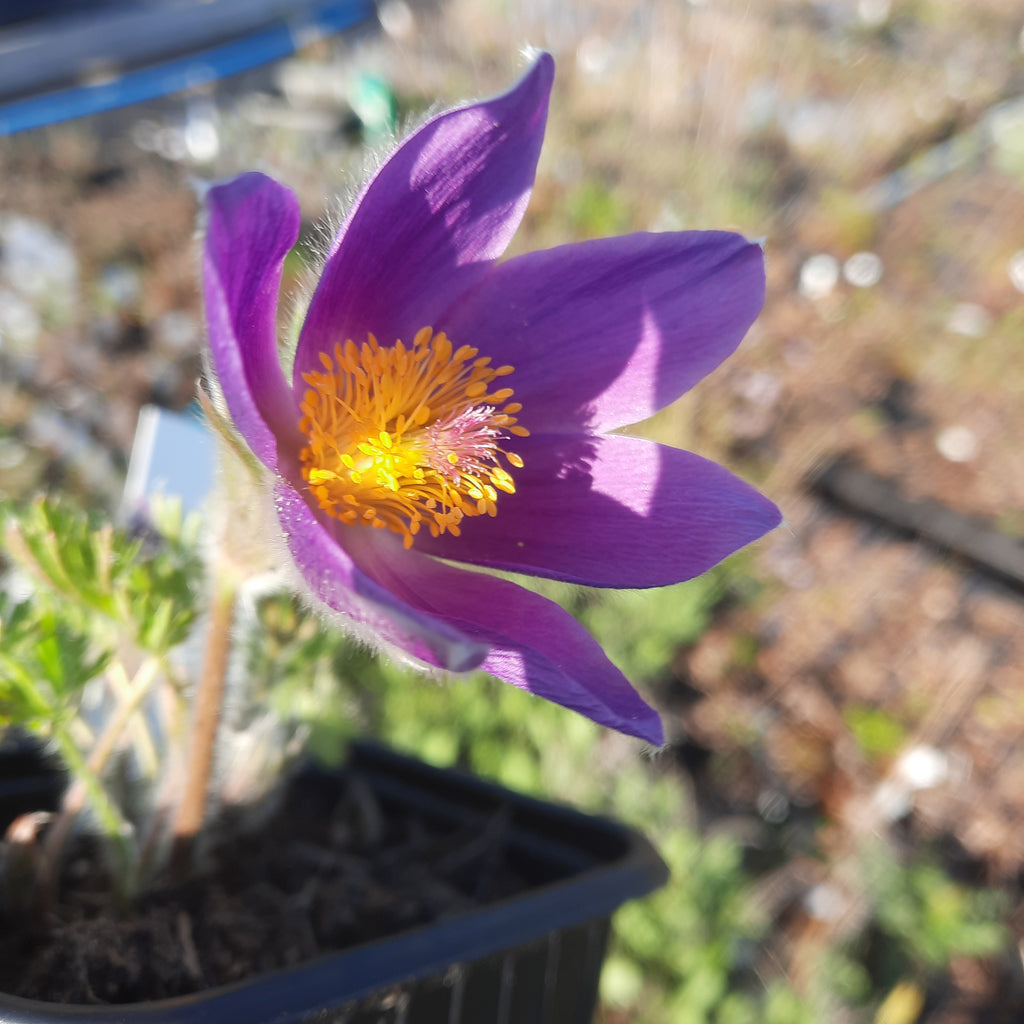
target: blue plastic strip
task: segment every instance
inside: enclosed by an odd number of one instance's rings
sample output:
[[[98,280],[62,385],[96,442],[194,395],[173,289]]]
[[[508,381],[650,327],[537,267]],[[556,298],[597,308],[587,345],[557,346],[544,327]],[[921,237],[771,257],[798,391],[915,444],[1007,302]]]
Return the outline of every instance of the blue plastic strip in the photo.
[[[374,11],[372,0],[332,0],[300,19],[279,24],[241,39],[154,66],[127,73],[114,81],[64,90],[12,103],[0,108],[0,137],[145,101],[245,71],[288,56],[308,32],[327,35],[343,31],[368,18]]]

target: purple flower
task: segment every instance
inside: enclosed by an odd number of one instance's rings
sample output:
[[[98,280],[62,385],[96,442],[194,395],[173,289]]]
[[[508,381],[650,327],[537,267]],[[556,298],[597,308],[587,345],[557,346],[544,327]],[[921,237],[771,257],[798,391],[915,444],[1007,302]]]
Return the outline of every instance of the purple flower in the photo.
[[[765,286],[761,249],[725,232],[642,233],[563,246],[498,262],[525,211],[535,174],[555,66],[545,54],[505,96],[439,114],[404,141],[364,188],[334,239],[299,334],[290,383],[282,371],[275,323],[282,262],[299,235],[300,213],[294,194],[268,177],[252,172],[210,189],[204,259],[205,299],[214,367],[233,421],[250,448],[274,475],[276,510],[289,552],[311,593],[362,632],[428,666],[458,672],[478,668],[616,729],[660,745],[661,722],[586,631],[559,606],[505,579],[451,564],[455,562],[602,587],[647,589],[693,578],[779,523],[776,507],[722,467],[691,453],[611,432],[649,416],[685,392],[733,351],[762,307]]]

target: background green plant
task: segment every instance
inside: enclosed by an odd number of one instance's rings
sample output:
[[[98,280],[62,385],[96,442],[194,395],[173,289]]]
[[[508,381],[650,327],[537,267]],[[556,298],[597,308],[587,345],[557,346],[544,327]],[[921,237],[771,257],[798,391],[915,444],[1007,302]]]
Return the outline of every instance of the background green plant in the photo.
[[[148,537],[133,537],[64,501],[41,498],[25,506],[0,505],[7,570],[0,596],[0,728],[19,727],[56,752],[82,791],[83,809],[89,809],[119,857],[120,876],[128,889],[136,882],[130,825],[124,813],[125,795],[113,792],[115,753],[133,757],[132,774],[153,781],[160,767],[155,738],[144,726],[131,741],[123,738],[155,684],[161,679],[175,686],[176,672],[169,655],[188,638],[199,612],[196,590],[201,564],[197,546],[198,522],[186,523],[173,504],[159,510]],[[86,687],[105,682],[97,703],[104,711],[86,714]]]

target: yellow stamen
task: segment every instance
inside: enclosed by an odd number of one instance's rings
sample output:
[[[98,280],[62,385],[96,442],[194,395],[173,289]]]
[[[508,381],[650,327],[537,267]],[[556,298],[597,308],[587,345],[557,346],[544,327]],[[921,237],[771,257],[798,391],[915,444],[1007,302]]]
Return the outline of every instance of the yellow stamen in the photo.
[[[497,513],[498,492],[515,493],[513,477],[497,462],[500,455],[512,468],[522,468],[522,457],[499,446],[510,434],[524,438],[530,432],[518,424],[519,403],[510,403],[512,388],[489,389],[495,380],[513,373],[512,366],[491,367],[489,357],[478,357],[478,350],[466,344],[455,350],[446,336],[424,326],[409,347],[397,340],[393,346],[380,346],[373,334],[360,347],[350,340],[335,346],[333,355],[319,354],[323,372],[311,371],[302,377],[309,386],[302,403],[300,428],[309,441],[301,453],[302,473],[322,510],[348,524],[363,523],[400,533],[407,549],[424,523],[434,538],[446,532],[458,537],[462,518]]]

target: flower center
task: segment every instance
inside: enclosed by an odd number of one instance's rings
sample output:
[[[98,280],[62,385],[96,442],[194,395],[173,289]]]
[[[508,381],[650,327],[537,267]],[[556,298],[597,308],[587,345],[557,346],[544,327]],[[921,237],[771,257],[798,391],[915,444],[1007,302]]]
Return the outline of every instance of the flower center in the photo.
[[[495,381],[514,372],[512,366],[495,367],[468,344],[455,349],[445,335],[424,326],[408,349],[400,340],[383,348],[372,334],[360,347],[350,340],[319,356],[324,369],[303,374],[309,387],[302,402],[300,428],[309,440],[300,455],[303,475],[322,510],[348,524],[362,523],[400,533],[407,549],[424,522],[434,538],[446,532],[458,536],[463,517],[496,514],[497,492],[515,493],[512,477],[499,462],[499,456],[515,469],[523,466],[522,458],[499,447],[507,435],[528,436],[515,417],[522,405],[510,402],[512,388],[490,390]]]

